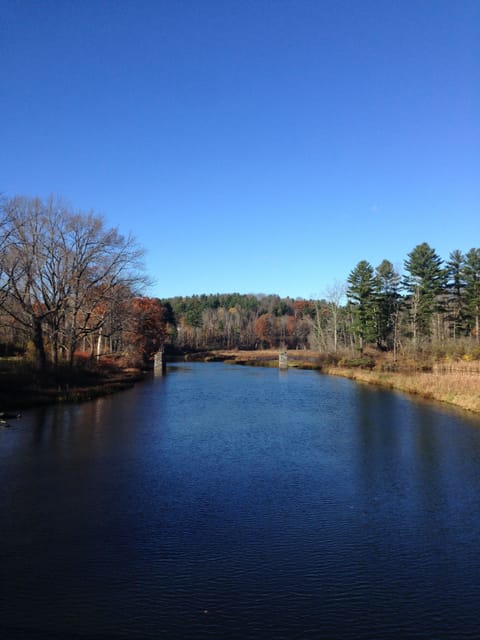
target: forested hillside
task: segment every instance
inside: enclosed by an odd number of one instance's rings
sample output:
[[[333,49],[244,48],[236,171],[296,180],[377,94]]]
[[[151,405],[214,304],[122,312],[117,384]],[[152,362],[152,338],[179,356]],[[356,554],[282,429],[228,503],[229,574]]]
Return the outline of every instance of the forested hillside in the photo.
[[[375,268],[366,260],[360,261],[351,271],[345,284],[334,283],[321,300],[286,299],[275,295],[255,295],[225,294],[178,297],[162,302],[171,305],[176,327],[175,345],[184,349],[248,349],[285,347],[293,349],[313,348],[325,352],[361,352],[368,344],[384,351],[418,353],[426,350],[475,357],[480,356],[480,249],[473,248],[467,251],[453,250],[447,260],[442,259],[426,242],[416,246],[406,257],[402,275],[387,258]]]

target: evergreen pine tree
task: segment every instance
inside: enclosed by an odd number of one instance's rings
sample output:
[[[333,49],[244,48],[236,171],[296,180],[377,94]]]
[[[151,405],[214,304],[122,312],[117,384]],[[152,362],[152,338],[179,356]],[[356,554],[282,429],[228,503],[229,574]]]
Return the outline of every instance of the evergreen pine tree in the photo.
[[[449,293],[448,300],[449,317],[451,324],[451,335],[455,341],[458,337],[464,324],[464,303],[463,294],[465,283],[463,273],[465,257],[460,250],[455,250],[450,253],[448,262],[446,263],[448,280],[447,287]]]
[[[463,275],[465,283],[465,287],[464,291],[466,304],[470,320],[470,325],[476,338],[478,344],[480,341],[480,249],[476,248],[471,248],[465,257],[465,262],[463,268]]]
[[[383,346],[389,348],[395,348],[398,322],[398,313],[400,305],[400,296],[399,289],[400,279],[399,275],[395,270],[392,263],[385,259],[376,269],[376,277],[377,299],[378,306],[377,319],[378,340],[379,346]]]
[[[421,336],[429,337],[431,333],[432,317],[435,311],[441,310],[442,301],[440,296],[445,291],[446,279],[446,270],[442,267],[443,261],[427,243],[418,244],[408,255],[408,259],[404,263],[406,273],[403,279],[403,285],[407,291],[412,327],[413,337],[415,344]]]
[[[375,341],[377,336],[376,325],[376,285],[373,267],[366,261],[364,260],[359,262],[355,268],[351,272],[347,280],[348,284],[347,296],[351,304],[352,316],[352,331],[358,340],[359,348],[362,353],[365,342],[370,342]]]

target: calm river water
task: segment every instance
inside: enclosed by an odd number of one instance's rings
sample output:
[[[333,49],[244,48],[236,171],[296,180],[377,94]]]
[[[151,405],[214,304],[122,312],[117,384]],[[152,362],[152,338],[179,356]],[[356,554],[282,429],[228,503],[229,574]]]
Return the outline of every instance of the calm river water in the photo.
[[[480,421],[387,392],[306,371],[238,367],[221,364],[184,364],[171,366],[165,378],[153,378],[124,393],[80,405],[51,407],[29,412],[0,433],[0,637],[5,640],[23,638],[36,640],[178,638],[271,639],[480,639]]]

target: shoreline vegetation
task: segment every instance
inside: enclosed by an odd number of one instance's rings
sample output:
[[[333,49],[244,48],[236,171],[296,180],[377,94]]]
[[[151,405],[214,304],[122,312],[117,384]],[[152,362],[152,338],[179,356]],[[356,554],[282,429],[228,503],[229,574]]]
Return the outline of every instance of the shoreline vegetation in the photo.
[[[357,382],[397,391],[420,398],[439,402],[480,415],[480,360],[439,361],[428,364],[405,359],[394,362],[390,354],[371,350],[357,358],[341,358],[311,350],[288,350],[288,367],[318,371],[324,374],[344,377]],[[35,370],[21,359],[2,359],[0,367],[0,425],[8,426],[7,418],[15,418],[19,410],[63,402],[69,403],[86,401],[125,390],[144,379],[146,371],[136,368],[108,367],[104,369],[81,369],[68,370],[61,368],[54,369],[40,378]],[[240,365],[271,367],[278,367],[279,349],[261,350],[207,350],[175,355],[173,359],[204,362],[223,362]]]
[[[131,388],[134,384],[144,379],[144,374],[140,369],[130,368],[85,369],[53,368],[40,375],[29,363],[16,359],[1,359],[0,364],[0,425],[5,426],[6,420],[17,417],[20,410],[59,403],[68,403],[83,402],[108,395]]]
[[[336,360],[330,356],[321,354],[312,350],[288,351],[288,368],[295,368],[317,370],[325,374],[348,378],[354,381],[397,391],[424,399],[444,403],[469,412],[480,413],[480,361],[444,361],[421,365],[411,361],[403,361],[393,362],[389,354],[367,353],[363,357]],[[250,351],[233,351],[213,351],[187,355],[187,359],[203,361],[222,361],[242,365],[278,367],[278,350]]]

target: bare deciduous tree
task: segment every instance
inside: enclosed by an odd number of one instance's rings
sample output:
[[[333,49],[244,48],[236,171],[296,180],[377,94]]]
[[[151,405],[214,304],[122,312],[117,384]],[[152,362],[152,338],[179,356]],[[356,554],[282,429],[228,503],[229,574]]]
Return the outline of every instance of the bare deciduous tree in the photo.
[[[120,292],[132,294],[144,280],[139,262],[142,252],[132,237],[125,238],[115,229],[106,229],[102,218],[93,214],[74,213],[64,204],[51,198],[46,201],[35,198],[16,197],[1,203],[0,242],[3,249],[0,254],[0,302],[3,312],[18,322],[33,342],[37,367],[43,370],[47,362],[46,341],[51,348],[53,362],[57,363],[60,352],[72,362],[75,349],[82,336],[100,331],[105,323],[108,311],[118,300]]]

